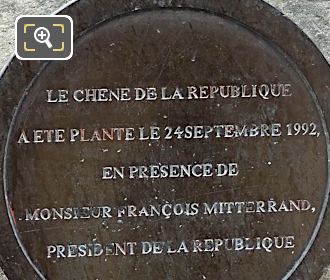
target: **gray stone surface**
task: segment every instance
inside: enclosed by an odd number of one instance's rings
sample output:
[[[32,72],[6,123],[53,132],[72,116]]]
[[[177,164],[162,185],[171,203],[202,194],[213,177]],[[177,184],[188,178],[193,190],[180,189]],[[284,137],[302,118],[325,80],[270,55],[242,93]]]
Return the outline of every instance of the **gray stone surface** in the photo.
[[[17,16],[27,14],[48,14],[52,13],[64,4],[70,1],[65,0],[46,0],[48,1],[40,0],[0,0],[0,69],[2,69],[3,65],[9,60],[14,51],[15,47],[14,43],[15,39],[15,20]]]
[[[277,8],[281,11],[289,18],[295,22],[298,26],[302,28],[305,33],[309,36],[322,52],[329,62],[330,60],[330,0],[267,0],[267,2]]]
[[[267,0],[267,2],[274,6],[284,13],[284,15],[294,21],[309,36],[322,52],[330,63],[330,0]],[[27,14],[48,14],[52,13],[64,4],[72,1],[64,0],[0,0],[0,70],[7,62],[14,51],[14,25],[15,19],[18,15]],[[324,270],[324,274],[321,280],[330,280],[330,268]],[[0,280],[6,280],[7,278],[0,271]]]

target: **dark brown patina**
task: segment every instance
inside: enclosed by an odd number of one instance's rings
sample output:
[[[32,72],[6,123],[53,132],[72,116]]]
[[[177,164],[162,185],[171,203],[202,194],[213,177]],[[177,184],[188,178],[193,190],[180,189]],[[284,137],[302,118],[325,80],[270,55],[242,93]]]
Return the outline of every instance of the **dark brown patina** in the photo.
[[[13,59],[0,81],[1,115],[2,195],[1,204],[1,252],[3,267],[9,279],[180,279],[317,279],[329,259],[329,253],[324,250],[328,244],[329,219],[326,210],[328,194],[329,100],[329,66],[315,47],[294,25],[265,3],[258,1],[108,1],[79,1],[61,12],[73,17],[75,29],[74,55],[68,62],[23,62]]]

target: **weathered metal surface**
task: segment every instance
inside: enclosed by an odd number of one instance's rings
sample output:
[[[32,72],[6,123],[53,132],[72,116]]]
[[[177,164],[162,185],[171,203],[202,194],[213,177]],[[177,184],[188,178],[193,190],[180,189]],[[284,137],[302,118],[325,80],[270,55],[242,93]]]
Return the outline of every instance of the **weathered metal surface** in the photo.
[[[12,61],[1,82],[2,116],[1,120],[4,198],[1,210],[3,225],[1,250],[5,270],[11,280],[23,274],[29,279],[233,279],[318,279],[324,266],[329,260],[328,252],[323,250],[329,240],[327,235],[328,161],[328,122],[329,66],[310,41],[289,21],[279,16],[277,11],[261,1],[194,1],[167,2],[139,1],[132,2],[102,1],[82,1],[62,11],[74,18],[76,35],[73,58],[69,61],[45,63]]]

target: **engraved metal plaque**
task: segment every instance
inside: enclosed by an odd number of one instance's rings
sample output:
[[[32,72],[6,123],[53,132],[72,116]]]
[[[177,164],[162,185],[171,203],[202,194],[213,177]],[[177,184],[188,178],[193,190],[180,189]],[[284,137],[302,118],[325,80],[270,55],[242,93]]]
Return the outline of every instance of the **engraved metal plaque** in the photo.
[[[329,189],[329,66],[315,47],[298,28],[262,1],[110,1],[80,1],[62,11],[74,20],[74,56],[67,62],[20,62],[14,58],[0,81],[2,180],[1,217],[2,223],[0,249],[4,270],[10,279],[237,279],[241,280],[318,279],[323,268],[330,260],[326,247],[329,242],[329,224],[327,212]]]

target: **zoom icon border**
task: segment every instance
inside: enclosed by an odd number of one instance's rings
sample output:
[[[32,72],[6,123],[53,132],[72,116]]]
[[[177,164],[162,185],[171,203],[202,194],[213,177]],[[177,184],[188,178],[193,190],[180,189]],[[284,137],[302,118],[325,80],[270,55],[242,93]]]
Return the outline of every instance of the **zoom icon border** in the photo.
[[[41,15],[24,15],[17,17],[15,25],[16,27],[15,34],[16,38],[15,47],[15,53],[17,57],[22,60],[67,60],[71,58],[73,54],[73,22],[71,17],[66,15],[47,16]]]

